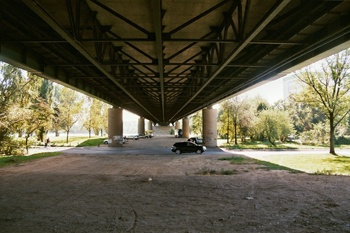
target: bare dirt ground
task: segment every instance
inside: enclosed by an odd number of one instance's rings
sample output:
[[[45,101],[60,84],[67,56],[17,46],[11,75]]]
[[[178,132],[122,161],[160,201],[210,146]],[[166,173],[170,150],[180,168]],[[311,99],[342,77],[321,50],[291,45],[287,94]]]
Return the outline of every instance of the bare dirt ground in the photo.
[[[286,171],[268,171],[255,168],[259,165],[233,165],[226,161],[219,161],[218,158],[232,155],[209,150],[202,155],[190,154],[129,154],[96,152],[87,154],[83,153],[71,153],[67,151],[62,155],[38,160],[9,167],[0,168],[0,232],[161,232],[350,232],[350,177],[340,176],[319,176],[304,174],[292,174]],[[173,143],[169,138],[161,139],[154,138],[128,142],[127,148],[137,147],[144,148],[156,145],[168,147]],[[219,170],[224,169],[238,169],[238,174],[229,176],[221,175],[197,175],[196,172],[204,168]]]

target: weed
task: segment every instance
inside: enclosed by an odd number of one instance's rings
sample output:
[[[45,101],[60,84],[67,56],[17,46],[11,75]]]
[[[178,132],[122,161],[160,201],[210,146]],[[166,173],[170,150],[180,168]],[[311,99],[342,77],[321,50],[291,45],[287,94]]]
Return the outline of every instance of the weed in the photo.
[[[50,152],[46,153],[42,153],[34,154],[30,156],[14,156],[4,157],[0,158],[0,167],[11,165],[32,160],[46,157],[55,156],[62,154],[62,152]]]
[[[259,169],[276,170],[286,170],[292,173],[303,173],[303,172],[298,170],[283,166],[273,163],[265,161],[257,160],[256,159],[256,164],[263,165],[264,165],[264,167],[260,167],[256,168]]]
[[[313,173],[310,174],[313,175],[333,175],[334,173],[334,171],[332,170],[322,169],[324,170],[318,170],[317,168],[317,171]]]
[[[218,159],[220,160],[226,160],[231,162],[231,164],[243,164],[250,161],[252,161],[254,160],[238,156],[233,156],[231,157],[226,157]]]
[[[239,173],[237,172],[238,171],[234,169],[232,170],[226,170],[222,169],[221,171],[217,171],[213,169],[205,168],[202,169],[195,173],[195,174],[200,175],[231,175]]]
[[[222,169],[220,172],[221,175],[231,175],[238,174],[238,171],[235,169],[230,170],[226,170]]]

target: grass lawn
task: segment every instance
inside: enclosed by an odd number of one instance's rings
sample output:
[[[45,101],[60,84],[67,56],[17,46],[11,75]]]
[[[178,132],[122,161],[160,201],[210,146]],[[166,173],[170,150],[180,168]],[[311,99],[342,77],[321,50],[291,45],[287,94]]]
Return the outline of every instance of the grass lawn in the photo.
[[[338,155],[340,156],[336,156],[326,153],[328,154],[311,154],[283,155],[283,154],[267,156],[263,159],[269,162],[288,167],[294,169],[304,171],[308,173],[314,174],[318,174],[335,175],[339,174],[344,175],[350,175],[350,157],[344,156]]]
[[[41,153],[35,154],[28,156],[0,156],[0,167],[1,167],[18,164],[19,163],[30,161],[36,159],[53,156],[56,156],[62,154],[62,152],[48,152],[46,153]]]
[[[329,148],[329,145],[301,145],[295,142],[288,142],[284,143],[276,142],[276,146],[272,146],[268,141],[254,141],[250,142],[250,141],[242,143],[239,140],[238,145],[234,145],[234,142],[227,143],[227,139],[218,139],[217,142],[218,146],[223,148],[232,149],[322,149]],[[335,145],[335,148],[342,149],[350,149],[350,145]]]
[[[288,170],[292,172],[296,172],[300,171],[316,175],[350,175],[350,157],[344,156],[334,156],[330,154],[299,154],[295,155],[291,154],[278,154],[276,155],[264,156],[264,160],[256,158],[251,159],[247,158],[239,157],[235,156],[226,158],[222,158],[219,160],[228,160],[235,164],[241,164],[245,162],[252,162],[266,166],[267,167],[260,167],[264,169],[277,170]]]
[[[96,146],[99,144],[103,144],[103,140],[107,138],[106,137],[96,136],[91,136],[91,138],[84,136],[69,136],[69,140],[67,144],[66,141],[66,135],[62,134],[61,136],[57,137],[50,137],[50,145],[52,146],[63,147],[67,147],[86,146]],[[44,143],[41,143],[36,145],[42,145],[43,147]]]

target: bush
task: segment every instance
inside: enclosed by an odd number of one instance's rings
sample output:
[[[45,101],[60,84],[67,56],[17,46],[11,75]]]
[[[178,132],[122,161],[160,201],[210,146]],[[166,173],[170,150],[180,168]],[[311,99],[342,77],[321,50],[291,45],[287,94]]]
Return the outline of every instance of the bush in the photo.
[[[0,151],[2,154],[9,155],[15,155],[19,156],[20,155],[24,155],[25,151],[25,141],[16,139],[14,138],[9,138],[8,140],[1,142],[2,147]]]
[[[346,145],[350,145],[350,139],[343,136],[341,136],[337,138],[336,137],[335,144],[339,145],[341,144]]]

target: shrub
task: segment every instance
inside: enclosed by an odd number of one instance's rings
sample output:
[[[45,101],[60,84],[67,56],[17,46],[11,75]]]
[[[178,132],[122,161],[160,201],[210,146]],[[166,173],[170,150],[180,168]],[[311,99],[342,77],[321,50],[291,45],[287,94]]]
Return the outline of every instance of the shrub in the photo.
[[[15,155],[19,156],[20,155],[24,155],[25,151],[25,141],[17,139],[18,138],[10,138],[7,140],[2,142],[1,145],[2,145],[1,152],[2,153],[6,155]]]
[[[339,145],[341,144],[346,145],[350,145],[350,139],[343,136],[341,136],[337,138],[336,137],[335,144]]]

